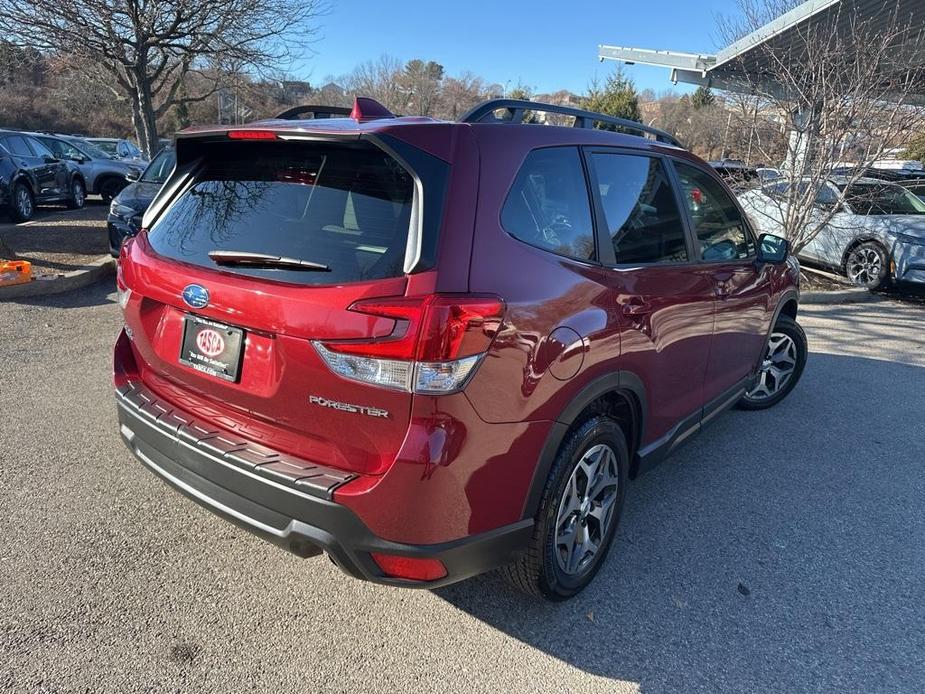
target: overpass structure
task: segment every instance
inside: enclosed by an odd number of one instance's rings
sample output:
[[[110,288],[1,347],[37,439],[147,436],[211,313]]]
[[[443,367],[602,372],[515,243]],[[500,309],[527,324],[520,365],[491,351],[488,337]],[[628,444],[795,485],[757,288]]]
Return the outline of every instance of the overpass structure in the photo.
[[[752,91],[748,85],[760,85],[763,92],[770,94],[780,93],[781,86],[774,83],[769,61],[774,54],[784,54],[815,28],[833,28],[847,43],[852,40],[854,27],[862,24],[872,30],[903,26],[906,36],[920,39],[925,32],[925,0],[809,0],[738,40],[714,54],[623,47],[608,45],[599,46],[599,60],[613,60],[629,64],[645,64],[669,69],[671,81],[705,86],[730,91]],[[914,81],[913,98],[917,102],[925,105],[925,64],[924,59],[914,66],[894,65],[893,70],[907,70]],[[895,78],[895,73],[883,76],[885,80]]]

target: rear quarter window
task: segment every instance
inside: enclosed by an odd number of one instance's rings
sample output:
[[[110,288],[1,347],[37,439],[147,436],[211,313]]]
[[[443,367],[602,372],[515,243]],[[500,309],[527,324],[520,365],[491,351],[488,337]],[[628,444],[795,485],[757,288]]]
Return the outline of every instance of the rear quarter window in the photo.
[[[214,145],[193,182],[165,211],[150,229],[149,241],[155,251],[166,257],[218,270],[208,253],[215,250],[251,252],[294,258],[328,266],[329,272],[222,265],[221,270],[273,280],[304,284],[324,284],[374,280],[402,275],[414,200],[414,178],[389,154],[371,145],[349,145],[306,143],[236,143]]]
[[[587,185],[578,149],[573,147],[556,147],[531,151],[519,171],[502,210],[501,223],[506,232],[524,242],[559,255],[587,261],[595,258],[594,233]]]

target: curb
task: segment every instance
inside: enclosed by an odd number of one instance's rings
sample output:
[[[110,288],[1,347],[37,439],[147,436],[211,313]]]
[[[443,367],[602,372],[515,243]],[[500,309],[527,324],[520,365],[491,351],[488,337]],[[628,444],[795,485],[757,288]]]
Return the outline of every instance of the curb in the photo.
[[[116,263],[114,258],[107,256],[102,256],[96,260],[78,269],[66,273],[54,279],[46,280],[35,280],[23,284],[0,287],[0,301],[15,299],[45,296],[61,293],[85,287],[104,277],[115,273]]]
[[[851,288],[851,289],[828,291],[807,291],[800,294],[799,304],[814,304],[818,305],[858,303],[878,302],[884,299],[863,288]]]

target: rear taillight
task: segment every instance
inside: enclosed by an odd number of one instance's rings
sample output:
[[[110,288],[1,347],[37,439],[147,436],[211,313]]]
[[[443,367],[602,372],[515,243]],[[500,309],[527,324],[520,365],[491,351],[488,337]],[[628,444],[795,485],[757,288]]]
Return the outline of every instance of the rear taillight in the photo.
[[[422,297],[365,300],[354,303],[349,310],[369,315],[393,319],[394,323],[391,334],[383,338],[354,341],[336,341],[314,342],[316,349],[332,371],[346,378],[385,387],[425,394],[443,394],[455,391],[463,387],[490,346],[501,325],[505,304],[497,297],[430,295]]]
[[[127,286],[124,280],[122,269],[122,265],[118,263],[116,271],[116,287],[119,305],[121,309],[125,309],[131,296],[131,291]]]

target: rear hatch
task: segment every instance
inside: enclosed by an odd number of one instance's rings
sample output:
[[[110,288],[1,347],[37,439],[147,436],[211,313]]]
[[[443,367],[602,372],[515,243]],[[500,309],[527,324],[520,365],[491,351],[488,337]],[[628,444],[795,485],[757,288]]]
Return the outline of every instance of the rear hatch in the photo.
[[[399,336],[407,322],[350,308],[358,301],[405,295],[411,272],[425,274],[437,227],[421,217],[423,191],[430,185],[442,195],[449,166],[432,156],[426,181],[384,148],[362,138],[282,140],[261,131],[232,132],[192,142],[178,141],[178,168],[160,199],[148,230],[124,250],[119,280],[127,287],[125,313],[142,380],[162,397],[251,439],[311,461],[363,473],[380,473],[393,461],[408,428],[412,397],[405,373],[392,373],[385,361],[361,378],[343,377],[334,370],[369,368],[363,364],[334,362],[325,346],[367,343]],[[439,219],[439,206],[430,205],[428,220]]]

